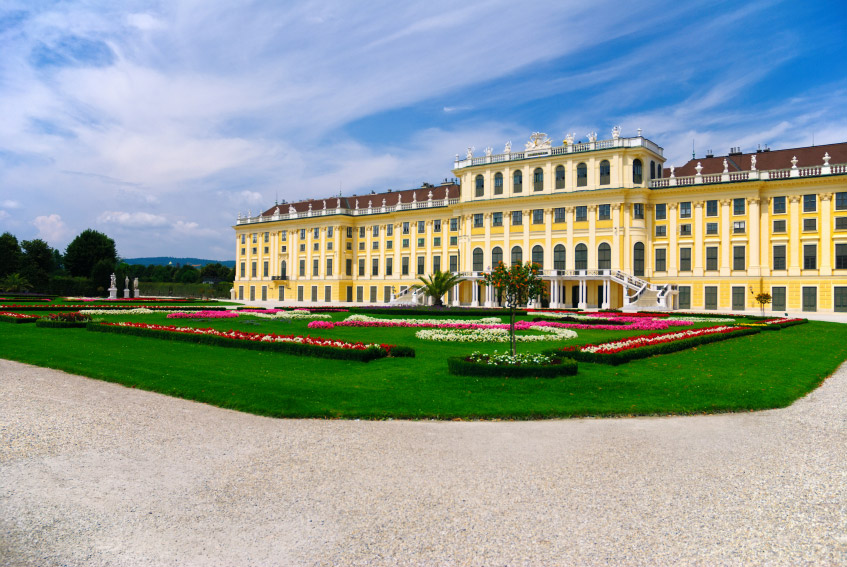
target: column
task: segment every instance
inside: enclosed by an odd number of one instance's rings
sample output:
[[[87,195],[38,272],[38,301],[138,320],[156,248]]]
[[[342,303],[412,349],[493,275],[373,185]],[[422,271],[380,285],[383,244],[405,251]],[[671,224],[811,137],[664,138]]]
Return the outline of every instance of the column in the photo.
[[[575,266],[574,245],[574,230],[575,206],[566,206],[566,269],[569,262],[571,267]]]
[[[761,252],[760,257],[760,275],[766,276],[770,275],[769,261],[771,254],[771,244],[769,238],[769,230],[770,226],[769,215],[771,197],[762,200],[762,206],[760,209],[760,248]]]
[[[747,198],[749,223],[748,232],[748,245],[750,252],[748,274],[755,277],[760,276],[760,259],[761,255],[760,226],[760,215],[759,208],[760,201],[758,197]]]
[[[503,241],[502,245],[503,253],[503,261],[506,266],[509,266],[511,262],[510,228],[512,219],[511,215],[511,211],[503,211]]]
[[[603,301],[601,307],[603,309],[609,309],[610,303],[609,293],[610,293],[610,279],[604,279],[603,284]]]
[[[704,238],[703,213],[704,201],[698,201],[693,203],[694,209],[694,242],[693,249],[694,257],[693,276],[703,276],[704,272],[704,265],[703,261],[704,249]]]
[[[668,232],[669,242],[666,254],[667,270],[668,276],[678,276],[677,265],[677,259],[679,254],[677,241],[678,231],[678,207],[677,203],[668,203],[667,207],[668,223]]]
[[[789,197],[789,263],[788,276],[800,276],[800,265],[801,259],[800,246],[800,238],[801,234],[800,223],[800,211],[799,211],[801,195],[793,195]]]
[[[831,204],[832,194],[820,194],[821,219],[820,232],[821,236],[819,248],[820,262],[820,269],[819,274],[822,276],[828,276],[832,275],[832,266],[831,262],[832,248],[831,232],[832,228],[831,209]]]
[[[484,306],[486,307],[490,307],[492,306],[493,288],[492,286],[485,286],[485,297]]]
[[[479,307],[479,288],[477,280],[470,280],[472,287],[472,300],[471,307]]]
[[[553,269],[553,250],[552,235],[553,213],[553,208],[544,209],[545,225],[545,237],[544,246],[543,267],[548,270]],[[551,297],[552,295],[552,282],[551,284]]]
[[[720,200],[721,212],[721,253],[720,276],[729,276],[731,269],[731,255],[730,218],[730,213],[731,199]]]
[[[460,306],[459,291],[459,284],[456,284],[453,288],[453,306]]]
[[[583,309],[587,309],[587,288],[585,279],[581,278],[579,281],[579,299],[578,308]]]
[[[588,219],[589,225],[587,266],[589,270],[596,270],[598,266],[597,262],[596,237],[596,229],[597,205],[589,205],[587,208]]]
[[[523,253],[523,262],[525,263],[531,260],[530,236],[531,224],[531,210],[527,209],[522,212],[523,219],[523,241],[522,245]],[[530,177],[530,192],[532,186]]]
[[[484,230],[484,241],[483,252],[484,256],[483,267],[484,271],[489,271],[489,267],[493,269],[491,265],[491,222],[492,212],[485,212],[483,216]],[[488,300],[486,300],[486,305],[488,304]],[[488,261],[485,261],[486,257]]]
[[[611,269],[614,271],[621,269],[620,254],[620,240],[623,236],[620,233],[622,229],[621,224],[621,209],[623,205],[620,203],[615,203],[611,205],[612,210],[613,228],[613,232],[611,246]]]
[[[465,242],[463,254],[460,255],[460,264],[464,264],[466,267],[465,271],[472,271],[472,256],[471,252],[472,248],[471,236],[473,214],[463,215],[463,217],[465,228]]]

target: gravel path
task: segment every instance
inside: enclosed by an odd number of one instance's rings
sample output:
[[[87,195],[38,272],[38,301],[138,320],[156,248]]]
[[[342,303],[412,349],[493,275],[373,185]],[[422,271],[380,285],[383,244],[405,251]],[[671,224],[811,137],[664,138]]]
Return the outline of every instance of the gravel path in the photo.
[[[0,565],[76,566],[219,565],[847,565],[847,364],[821,387],[788,409],[744,414],[687,417],[519,422],[397,422],[278,420],[242,414],[0,359]]]

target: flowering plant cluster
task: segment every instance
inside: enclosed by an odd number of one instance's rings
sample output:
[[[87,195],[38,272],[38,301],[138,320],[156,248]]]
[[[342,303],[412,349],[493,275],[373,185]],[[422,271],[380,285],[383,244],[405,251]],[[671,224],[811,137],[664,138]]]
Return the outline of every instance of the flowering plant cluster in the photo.
[[[30,319],[34,320],[40,318],[37,316],[24,314],[13,312],[0,311],[0,317],[8,318],[13,319]]]
[[[286,310],[280,309],[272,309],[260,310],[244,309],[237,312],[262,318],[288,320],[327,319],[332,319],[330,314],[315,313],[305,309]]]
[[[73,322],[77,323],[90,321],[92,316],[79,312],[65,312],[63,313],[57,313],[49,315],[48,319],[52,321],[69,322]]]
[[[239,317],[239,313],[234,311],[196,311],[188,312],[178,311],[167,314],[166,318],[171,319],[180,319],[217,318],[222,319],[235,318]]]
[[[609,342],[598,345],[584,345],[578,348],[583,352],[602,354],[615,353],[627,350],[638,348],[649,345],[677,341],[683,339],[718,333],[729,333],[737,331],[737,327],[723,326],[705,328],[669,333],[632,337],[616,341]]]
[[[553,363],[554,359],[550,355],[538,353],[518,353],[513,355],[509,353],[499,353],[495,350],[493,354],[489,354],[475,351],[466,358],[467,361],[483,364],[494,365],[510,365],[533,364],[541,365]]]
[[[477,329],[423,329],[416,332],[415,336],[419,339],[448,342],[507,342],[511,339],[507,324],[494,327]],[[522,342],[532,342],[556,340],[567,340],[577,338],[577,332],[568,329],[552,327],[531,326],[529,328],[550,333],[545,335],[516,335],[515,340]]]
[[[164,310],[154,310],[143,307],[137,307],[139,308],[124,309],[120,311],[119,315],[128,315],[145,314],[160,313]],[[115,309],[82,309],[78,312],[85,314],[92,315],[110,315],[115,314]]]

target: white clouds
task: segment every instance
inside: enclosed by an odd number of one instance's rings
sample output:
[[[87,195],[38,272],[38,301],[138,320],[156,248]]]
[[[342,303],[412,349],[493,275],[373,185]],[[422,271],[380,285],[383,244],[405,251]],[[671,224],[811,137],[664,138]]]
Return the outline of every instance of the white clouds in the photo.
[[[98,222],[106,224],[115,224],[130,227],[160,227],[166,225],[168,222],[164,216],[141,212],[135,212],[131,213],[119,211],[105,211],[98,216]]]
[[[5,200],[0,203],[0,208],[7,209],[17,209],[21,207],[21,202],[14,200]]]
[[[37,237],[42,239],[51,244],[64,242],[68,235],[68,230],[60,215],[56,214],[41,216],[37,216],[32,223],[38,229]]]

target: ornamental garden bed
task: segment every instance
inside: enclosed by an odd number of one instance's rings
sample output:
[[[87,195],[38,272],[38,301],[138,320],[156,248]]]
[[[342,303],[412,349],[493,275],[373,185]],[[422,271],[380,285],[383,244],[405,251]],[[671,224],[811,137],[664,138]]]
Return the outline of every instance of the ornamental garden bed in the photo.
[[[510,311],[503,308],[441,307],[422,306],[418,307],[366,307],[351,307],[347,310],[352,313],[371,315],[408,315],[434,317],[444,316],[444,317],[467,316],[505,316],[509,315]],[[515,310],[516,316],[523,316],[527,315],[527,310]]]
[[[507,353],[499,354],[488,354],[476,352],[464,357],[448,357],[448,370],[450,374],[463,376],[525,378],[529,377],[542,378],[554,378],[559,376],[574,375],[578,373],[578,364],[576,360],[558,354],[554,355],[519,353],[513,356]]]
[[[47,328],[85,328],[87,324],[91,321],[90,315],[77,312],[72,312],[68,313],[58,313],[45,317],[39,318],[36,322],[36,327]]]
[[[0,312],[0,321],[5,322],[18,324],[23,323],[31,323],[35,322],[40,318],[37,316],[33,316],[19,313],[11,312]]]
[[[566,347],[547,351],[547,354],[573,357],[579,361],[618,365],[638,359],[685,350],[701,345],[759,333],[760,327],[718,326],[668,333],[655,334],[628,338],[595,345],[584,345],[576,347]]]

